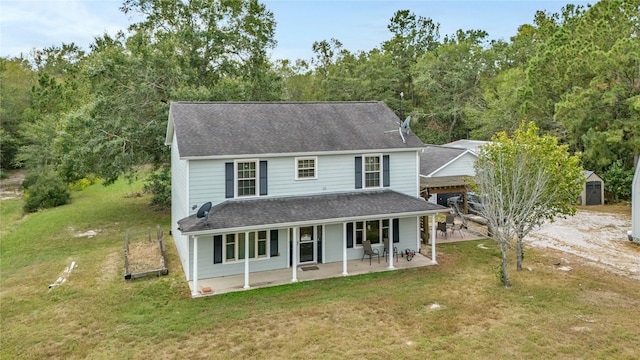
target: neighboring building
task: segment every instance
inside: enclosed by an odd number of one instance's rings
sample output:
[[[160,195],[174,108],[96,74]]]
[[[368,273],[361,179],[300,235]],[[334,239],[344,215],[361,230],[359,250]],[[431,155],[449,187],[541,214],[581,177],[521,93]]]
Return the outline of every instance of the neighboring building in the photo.
[[[640,243],[640,160],[636,166],[636,168],[632,184],[632,226],[631,230],[628,234],[629,240]]]
[[[466,178],[475,176],[474,163],[477,158],[477,154],[473,151],[465,148],[433,145],[427,145],[420,152],[420,182],[422,195],[431,202],[446,206],[448,196],[457,196],[466,191]]]
[[[419,218],[447,210],[419,197],[420,150],[425,146],[413,133],[401,129],[398,117],[382,102],[245,103],[225,102],[203,103],[173,102],[170,108],[166,144],[171,146],[172,186],[172,232],[184,270],[194,296],[200,292],[197,280],[244,274],[244,289],[251,286],[250,273],[292,267],[292,281],[297,281],[296,270],[299,265],[343,262],[343,276],[348,274],[347,261],[363,257],[363,240],[368,240],[382,253],[383,239],[391,239],[399,249],[420,249]]]
[[[584,174],[586,181],[584,185],[582,193],[579,199],[579,205],[603,205],[605,197],[604,196],[604,180],[592,171],[585,171]]]
[[[455,141],[442,145],[448,147],[453,147],[471,150],[472,151],[477,154],[479,153],[481,147],[486,144],[488,143],[488,141],[476,140],[461,139],[456,141]]]

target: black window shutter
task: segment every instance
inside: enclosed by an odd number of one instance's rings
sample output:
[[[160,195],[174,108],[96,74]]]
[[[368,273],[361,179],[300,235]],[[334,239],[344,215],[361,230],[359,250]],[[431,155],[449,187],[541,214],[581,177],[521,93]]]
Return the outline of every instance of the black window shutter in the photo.
[[[260,174],[259,175],[260,179],[259,188],[260,186],[259,193],[261,195],[267,195],[267,161],[260,161],[259,166],[259,170]]]
[[[270,255],[271,257],[278,256],[278,230],[276,229],[270,231]]]
[[[222,263],[222,248],[223,246],[222,235],[216,235],[213,237],[214,263],[215,264]]]
[[[357,189],[361,189],[362,187],[362,157],[357,156],[359,157],[355,157],[355,188]]]
[[[390,176],[389,159],[389,155],[383,155],[383,186],[385,187],[389,187],[390,185]]]
[[[399,243],[399,219],[397,218],[393,218],[395,219],[392,219],[393,234],[392,235],[393,239],[393,243]]]
[[[352,223],[347,223],[347,235],[346,233],[347,239],[347,248],[353,248],[353,228],[354,224]]]
[[[233,198],[234,196],[234,163],[232,162],[229,162],[225,163],[225,193],[226,198]]]

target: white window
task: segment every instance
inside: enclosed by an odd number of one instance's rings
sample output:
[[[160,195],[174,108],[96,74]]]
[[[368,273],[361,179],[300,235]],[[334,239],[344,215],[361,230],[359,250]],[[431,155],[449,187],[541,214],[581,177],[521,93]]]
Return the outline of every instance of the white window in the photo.
[[[366,188],[381,187],[381,182],[382,164],[380,155],[373,156],[364,156],[364,187]]]
[[[363,239],[369,240],[372,245],[383,244],[384,239],[389,237],[389,219],[384,219],[382,220],[373,220],[357,222],[355,224],[355,240],[356,246],[362,246]]]
[[[255,196],[257,193],[257,161],[246,161],[242,162],[236,162],[236,172],[237,176],[236,185],[237,197],[250,196]]]
[[[301,157],[296,159],[296,172],[295,176],[296,180],[303,179],[317,179],[317,157]]]
[[[231,262],[245,259],[245,240],[246,236],[245,233],[239,233],[235,234],[226,234],[224,248],[225,253],[224,256],[225,262]],[[249,259],[264,258],[268,257],[269,251],[269,238],[268,231],[259,231],[255,232],[249,232]]]
[[[225,238],[225,262],[230,261],[235,261],[237,258],[237,252],[235,234],[227,234]]]

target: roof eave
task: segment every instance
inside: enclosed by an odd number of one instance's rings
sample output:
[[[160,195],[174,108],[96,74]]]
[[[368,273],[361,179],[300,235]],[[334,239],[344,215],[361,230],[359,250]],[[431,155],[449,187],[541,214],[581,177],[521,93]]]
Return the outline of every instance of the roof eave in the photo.
[[[169,116],[167,124],[167,128],[165,136],[165,145],[168,146],[172,145],[173,139],[173,137],[175,133],[173,116],[171,111],[169,111]]]
[[[376,149],[361,149],[351,150],[329,151],[314,151],[290,153],[271,153],[249,154],[232,154],[218,155],[196,156],[188,156],[180,157],[180,160],[210,160],[233,159],[260,158],[265,158],[280,157],[307,156],[312,155],[316,156],[327,155],[361,154],[378,153],[389,153],[408,152],[412,151],[415,152],[419,151],[422,147],[412,147],[410,148],[398,148]]]
[[[379,217],[397,217],[426,216],[451,211],[447,208],[442,209],[417,211],[401,213],[373,215],[338,218],[323,219],[317,220],[312,220],[293,222],[256,225],[230,228],[190,231],[181,231],[182,235],[194,236],[211,235],[237,232],[244,231],[252,231],[273,228],[282,228],[300,226],[304,226],[324,224],[332,224],[365,220]]]

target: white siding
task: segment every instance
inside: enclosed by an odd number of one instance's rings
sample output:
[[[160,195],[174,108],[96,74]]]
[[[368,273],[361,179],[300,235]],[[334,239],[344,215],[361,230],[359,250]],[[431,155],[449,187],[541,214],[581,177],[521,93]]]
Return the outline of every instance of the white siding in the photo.
[[[202,236],[198,238],[198,278],[208,278],[242,274],[244,273],[244,261],[238,261],[230,263],[213,264],[213,236]],[[250,260],[249,268],[251,272],[264,271],[284,268],[288,267],[287,257],[288,241],[288,229],[279,229],[278,236],[278,249],[280,255],[268,258]],[[189,259],[193,260],[193,241],[191,239],[189,249]],[[188,280],[193,280],[191,276]],[[194,273],[191,270],[190,274]]]
[[[198,160],[190,162],[189,171],[189,194],[190,214],[194,214],[201,205],[207,202],[211,202],[215,205],[226,200],[225,197],[225,161],[221,160]],[[197,210],[190,210],[195,206]]]
[[[324,241],[325,249],[325,256],[324,261],[325,263],[336,262],[342,261],[343,251],[343,224],[341,223],[339,224],[333,224],[325,226],[325,237]],[[347,254],[348,258],[353,259],[356,254],[354,249],[348,249]],[[362,255],[360,252],[360,256]]]
[[[475,176],[474,162],[477,157],[469,153],[465,153],[465,154],[433,173],[431,177],[457,176],[466,175],[471,176]]]
[[[171,201],[172,205],[171,228],[172,235],[177,248],[184,269],[189,269],[187,256],[188,250],[188,244],[187,237],[181,234],[177,227],[177,221],[188,216],[187,188],[187,176],[188,162],[184,160],[180,160],[175,135],[171,147],[171,182],[172,186]],[[188,270],[185,275],[188,277]]]
[[[363,154],[337,155],[317,156],[317,179],[295,180],[295,157],[280,157],[260,159],[267,161],[268,177],[268,196],[296,196],[321,193],[355,191],[355,157]],[[210,201],[215,204],[225,201],[225,163],[233,160],[199,160],[189,162],[189,199],[188,203],[189,215],[197,212],[191,208],[200,206],[204,203]],[[417,196],[416,191],[418,187],[416,155],[415,151],[390,154],[390,188],[396,191],[413,196]]]
[[[418,177],[419,171],[419,161],[417,161],[417,152],[412,152],[394,153],[390,155],[390,188],[395,191],[408,195],[418,197],[419,185],[419,181]]]
[[[354,190],[355,186],[354,173],[354,155],[340,155],[338,156],[318,156],[316,167],[317,176],[315,179],[295,180],[295,157],[288,157],[272,158],[266,159],[268,162],[268,196],[282,196],[314,194],[326,192],[334,192]]]

